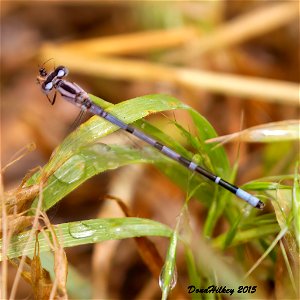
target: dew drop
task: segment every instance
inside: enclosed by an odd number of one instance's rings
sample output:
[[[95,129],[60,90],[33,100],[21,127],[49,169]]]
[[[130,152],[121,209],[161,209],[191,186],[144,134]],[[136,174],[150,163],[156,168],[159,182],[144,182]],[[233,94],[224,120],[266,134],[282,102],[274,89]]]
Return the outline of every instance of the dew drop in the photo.
[[[62,182],[68,183],[69,184],[74,182],[78,180],[84,175],[85,171],[85,161],[83,157],[79,155],[74,155],[63,164],[54,174],[55,177]]]
[[[116,230],[114,231],[117,233],[119,233],[123,230],[119,227],[118,227],[114,229]]]
[[[111,147],[109,145],[102,143],[98,143],[93,145],[89,148],[92,150],[98,153],[98,154],[101,153],[107,152],[111,151]]]
[[[252,208],[250,205],[249,205],[247,205],[243,207],[242,212],[244,218],[250,217],[249,216],[251,212]]]
[[[170,274],[166,274],[166,265],[164,265],[161,271],[159,278],[159,285],[162,291],[163,290],[166,288],[165,284],[166,286],[165,280],[167,277],[171,276],[171,279],[167,287],[169,290],[172,290],[176,285],[178,277],[176,266],[174,268],[173,273],[171,269],[169,272],[169,273]],[[166,275],[170,275],[168,276]]]
[[[93,243],[94,242],[97,242],[98,241],[98,237],[96,236],[92,238]]]
[[[78,222],[80,223],[70,224],[69,227],[69,231],[71,236],[75,238],[84,238],[92,236],[96,231],[97,230],[90,227],[90,226],[82,222]]]
[[[113,167],[117,166],[116,162],[112,161],[109,161],[107,164],[107,166],[112,168]]]

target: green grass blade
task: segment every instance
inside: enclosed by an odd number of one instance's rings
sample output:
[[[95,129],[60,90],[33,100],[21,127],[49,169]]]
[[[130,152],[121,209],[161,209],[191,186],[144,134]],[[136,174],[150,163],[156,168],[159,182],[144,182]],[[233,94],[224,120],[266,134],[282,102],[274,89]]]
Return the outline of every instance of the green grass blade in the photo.
[[[55,151],[49,163],[44,167],[44,172],[48,173],[52,173],[75,153],[79,147],[97,142],[101,138],[117,130],[118,127],[103,119],[97,116],[96,115],[80,126],[67,137]],[[107,109],[108,112],[119,118],[126,123],[132,123],[152,113],[168,110],[179,109],[184,109],[188,107],[175,98],[163,95],[147,95],[122,102],[116,105],[110,105]],[[94,96],[93,95],[92,100],[101,105],[102,101]],[[107,107],[107,102],[104,102],[104,106]]]
[[[43,169],[43,176],[49,177],[48,183],[44,188],[43,202],[45,210],[52,206],[64,196],[75,188],[85,180],[98,173],[124,165],[131,163],[144,162],[150,162],[152,158],[148,161],[136,152],[132,151],[125,160],[126,154],[118,160],[117,155],[111,154],[110,163],[114,164],[114,168],[103,160],[103,166],[96,162],[93,162],[91,157],[87,157],[85,153],[82,153],[87,146],[96,143],[100,138],[109,134],[118,129],[116,126],[97,116],[96,115],[80,126],[73,132],[58,146],[49,162]],[[177,109],[185,109],[188,107],[173,97],[161,95],[149,95],[128,100],[116,105],[110,105],[102,100],[93,96],[92,100],[106,108],[111,113],[122,120],[126,123],[131,123],[144,117],[152,113],[168,110]],[[37,172],[27,183],[29,185],[38,183],[41,173]],[[70,186],[60,187],[56,189],[58,185],[57,177],[66,184],[71,184]],[[87,165],[87,161],[93,164],[97,164],[98,169],[94,168],[94,172],[87,172],[92,170],[92,166]],[[35,207],[37,202],[37,198],[32,206]],[[100,158],[96,154],[95,160]],[[68,172],[68,168],[73,169]]]
[[[292,195],[293,200],[292,211],[294,219],[293,221],[295,234],[296,238],[296,244],[299,250],[300,248],[300,186],[299,163],[297,163],[295,168],[295,172],[293,190],[293,197]]]
[[[160,286],[162,291],[162,295],[161,299],[165,300],[167,299],[170,292],[177,282],[176,258],[176,251],[178,240],[178,236],[177,227],[176,230],[172,233],[168,250],[165,262],[161,272],[159,280],[160,282]]]
[[[126,165],[138,163],[152,163],[157,159],[161,158],[161,156],[153,155],[152,156],[144,150],[133,149],[126,147],[113,145],[109,146],[104,144],[93,144],[95,145],[83,146],[77,149],[73,156],[72,156],[59,167],[49,179],[43,190],[43,209],[46,210],[53,206],[65,196],[75,189],[84,182],[93,176],[102,172],[118,168]],[[31,207],[35,207],[37,201]]]
[[[94,116],[69,135],[55,151],[50,161],[43,169],[43,174],[48,180],[43,191],[43,208],[48,209],[86,180],[99,173],[133,163],[154,163],[169,177],[185,190],[189,189],[196,190],[195,196],[204,203],[208,205],[214,195],[215,185],[200,176],[193,176],[190,184],[189,180],[192,173],[183,167],[160,154],[155,150],[147,150],[147,154],[140,150],[127,149],[115,146],[106,146],[94,145],[100,138],[118,129],[116,126],[98,117]],[[175,109],[185,109],[190,111],[201,133],[197,139],[191,137],[200,148],[204,151],[201,155],[206,166],[212,170],[216,170],[218,175],[222,176],[228,172],[228,163],[223,147],[217,148],[207,154],[205,151],[209,150],[213,146],[205,144],[205,139],[216,135],[215,131],[206,119],[202,117],[193,110],[173,97],[161,95],[150,95],[136,98],[114,105],[92,96],[92,100],[101,105],[111,113],[127,123],[131,123],[153,112]],[[166,143],[172,148],[189,158],[194,156],[178,143],[148,123],[140,121],[136,125],[140,125],[145,132]],[[41,173],[36,173],[27,184],[38,183]],[[182,128],[185,135],[190,134]],[[32,206],[36,207],[37,198]]]
[[[56,235],[60,243],[64,248],[93,243],[101,242],[109,240],[116,240],[135,237],[148,236],[157,236],[170,237],[172,233],[172,230],[166,226],[160,223],[151,220],[139,218],[109,218],[105,219],[94,219],[82,221],[59,224],[53,226]],[[26,245],[31,231],[27,231],[12,237],[7,253],[8,258],[13,258],[23,255],[31,255],[34,253],[35,245],[35,239],[33,239]],[[41,253],[51,250],[43,234],[39,234],[40,253]],[[51,240],[50,231],[46,230],[49,239]],[[0,240],[1,248],[2,246],[2,240]]]
[[[229,162],[223,147],[215,147],[214,145],[205,143],[207,139],[217,136],[217,135],[214,129],[206,119],[197,112],[190,107],[189,111],[198,131],[198,136],[202,149],[203,153],[204,153],[209,157],[209,162],[207,159],[208,167],[215,172],[218,176],[222,176],[223,179],[228,179],[230,175],[230,171]]]

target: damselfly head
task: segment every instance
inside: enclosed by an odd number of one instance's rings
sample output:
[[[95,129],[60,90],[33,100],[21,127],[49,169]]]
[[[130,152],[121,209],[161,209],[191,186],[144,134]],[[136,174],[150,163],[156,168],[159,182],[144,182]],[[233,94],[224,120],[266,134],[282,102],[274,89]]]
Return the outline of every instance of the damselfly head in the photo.
[[[47,77],[48,74],[45,68],[43,67],[39,69],[39,75],[44,78]]]

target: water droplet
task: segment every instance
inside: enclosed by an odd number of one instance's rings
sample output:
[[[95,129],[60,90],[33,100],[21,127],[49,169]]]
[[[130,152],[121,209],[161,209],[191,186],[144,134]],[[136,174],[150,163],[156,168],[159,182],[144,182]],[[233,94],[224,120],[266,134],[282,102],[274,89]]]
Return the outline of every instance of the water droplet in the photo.
[[[98,153],[100,153],[107,152],[111,150],[111,147],[109,145],[102,143],[97,143],[95,144],[91,146],[90,145],[90,149]]]
[[[97,230],[90,227],[90,226],[82,222],[78,222],[80,223],[74,223],[69,225],[69,231],[71,236],[75,238],[84,238],[92,236],[96,231]]]
[[[54,175],[57,179],[61,181],[69,184],[74,182],[78,180],[84,175],[85,171],[85,161],[83,157],[79,155],[74,155],[63,164],[54,174]]]
[[[118,227],[114,229],[116,230],[114,231],[117,233],[119,233],[123,230],[119,227]]]
[[[252,208],[250,205],[249,205],[247,205],[243,207],[242,212],[244,218],[250,217],[249,216],[251,212]]]
[[[115,167],[117,166],[117,163],[113,161],[109,161],[107,164],[107,167],[112,167],[110,168]]]
[[[165,284],[165,279],[167,279],[170,275],[171,277],[171,279],[168,285],[168,289],[171,290],[175,287],[177,282],[178,276],[176,267],[175,265],[173,272],[170,268],[169,274],[166,274],[166,265],[164,265],[161,271],[159,278],[159,285],[162,290],[163,290],[166,288]]]
[[[94,242],[97,242],[98,240],[98,236],[96,236],[92,238],[93,243]]]

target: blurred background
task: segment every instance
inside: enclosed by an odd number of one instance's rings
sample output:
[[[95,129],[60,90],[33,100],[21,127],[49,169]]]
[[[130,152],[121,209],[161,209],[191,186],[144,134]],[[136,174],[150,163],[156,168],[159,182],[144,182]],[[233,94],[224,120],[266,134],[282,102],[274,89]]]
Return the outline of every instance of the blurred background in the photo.
[[[33,142],[37,148],[6,170],[3,179],[6,191],[15,188],[29,170],[46,164],[55,148],[69,132],[79,110],[58,97],[56,104],[52,107],[36,82],[39,68],[46,60],[52,58],[45,66],[50,72],[55,66],[64,65],[70,69],[69,79],[77,83],[90,93],[113,103],[147,94],[162,93],[172,95],[194,108],[210,121],[220,136],[260,124],[299,118],[299,15],[298,1],[260,1],[78,1],[1,1],[1,155],[2,167],[11,162],[17,153]],[[151,218],[172,226],[186,195],[152,166],[135,166],[98,175],[87,182],[67,197],[49,213],[54,223],[101,217],[114,217],[123,215],[115,205],[105,205],[99,200],[106,194],[118,194],[125,201],[130,199],[129,205],[137,216]],[[102,266],[97,251],[108,252],[107,248],[97,249],[93,245],[66,249],[69,262],[93,283],[96,297],[103,298],[154,298],[160,295],[159,288],[138,256],[133,241],[121,241],[114,247],[119,249],[118,256],[111,254],[108,269]],[[241,145],[238,183],[269,175],[274,175],[293,170],[291,162],[296,154],[287,143],[282,146]],[[176,121],[186,128],[192,125],[184,112],[175,112]],[[230,144],[226,148],[230,161],[235,162],[238,145]],[[18,292],[18,297],[28,297],[31,288],[23,282]],[[151,117],[154,123],[167,124],[163,115]],[[158,247],[161,253],[166,253],[167,241],[160,241]],[[191,203],[200,217],[206,211],[197,204]],[[177,297],[188,298],[184,290],[178,290]],[[241,82],[229,75],[240,76]],[[105,274],[98,269],[112,270]],[[170,130],[171,137],[177,133]],[[285,158],[284,164],[277,163]]]

